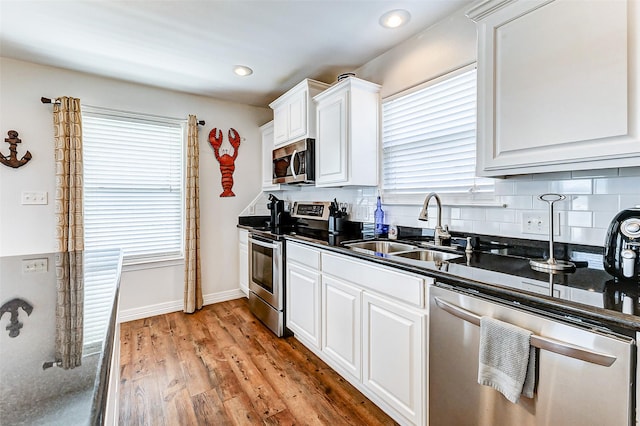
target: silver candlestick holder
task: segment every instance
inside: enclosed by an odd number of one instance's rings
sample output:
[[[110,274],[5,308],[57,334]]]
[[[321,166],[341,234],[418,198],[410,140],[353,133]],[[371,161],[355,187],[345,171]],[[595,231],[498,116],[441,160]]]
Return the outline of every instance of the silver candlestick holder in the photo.
[[[574,263],[567,261],[555,259],[554,254],[554,232],[553,203],[566,199],[565,195],[549,193],[538,196],[539,199],[548,203],[549,209],[549,259],[534,259],[530,260],[530,265],[533,270],[544,272],[550,272],[572,271],[576,268]]]

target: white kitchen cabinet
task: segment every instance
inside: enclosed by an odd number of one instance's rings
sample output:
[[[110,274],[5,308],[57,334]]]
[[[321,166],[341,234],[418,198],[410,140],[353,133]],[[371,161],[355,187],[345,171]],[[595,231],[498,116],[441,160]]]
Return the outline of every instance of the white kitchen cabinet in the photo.
[[[359,380],[361,379],[361,300],[362,290],[334,277],[322,275],[322,352],[333,361],[331,365]]]
[[[247,296],[249,291],[249,265],[248,242],[248,231],[244,229],[238,229],[238,239],[239,243],[238,248],[238,268],[239,286],[241,291]]]
[[[487,176],[632,166],[640,166],[640,86],[639,51],[636,47],[640,41],[640,3],[626,0],[577,2],[570,0],[482,0],[466,14],[478,24],[478,122],[477,171],[479,175]]]
[[[376,186],[378,182],[378,169],[380,100],[379,96],[380,86],[351,76],[343,80],[315,97],[317,122],[316,155],[316,186],[324,187],[354,185],[363,186]]]
[[[426,418],[426,355],[426,314],[416,310],[365,292],[363,298],[363,384],[414,424],[422,424]]]
[[[273,183],[273,159],[272,154],[274,147],[274,126],[273,121],[271,121],[260,127],[262,138],[262,190],[265,191],[279,190],[281,185]]]
[[[299,340],[315,349],[321,349],[321,277],[319,269],[320,265],[320,252],[313,248],[292,242],[287,242],[286,283],[286,325],[295,335]]]
[[[326,89],[330,85],[310,79],[305,79],[270,104],[274,112],[273,128],[274,136],[274,147],[279,147],[291,142],[306,138],[316,138],[315,105],[312,101],[313,97]]]

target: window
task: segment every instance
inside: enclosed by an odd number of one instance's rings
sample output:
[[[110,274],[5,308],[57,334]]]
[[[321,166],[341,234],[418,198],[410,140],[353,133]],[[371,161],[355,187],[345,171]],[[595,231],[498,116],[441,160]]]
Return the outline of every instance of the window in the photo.
[[[493,179],[475,177],[476,139],[476,70],[474,64],[405,92],[383,100],[383,189],[386,196],[400,198],[418,194],[423,198],[426,193],[433,192],[448,194],[493,193]]]
[[[183,239],[183,142],[186,121],[139,115],[103,109],[83,107],[84,205],[85,229],[85,246],[86,250],[119,247],[123,250],[125,263],[137,263],[182,257]]]

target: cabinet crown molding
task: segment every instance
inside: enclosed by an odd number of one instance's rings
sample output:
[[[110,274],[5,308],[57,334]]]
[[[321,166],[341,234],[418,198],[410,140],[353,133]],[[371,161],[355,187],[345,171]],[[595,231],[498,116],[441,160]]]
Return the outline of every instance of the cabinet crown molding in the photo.
[[[479,22],[497,11],[508,5],[517,1],[518,0],[481,0],[473,5],[466,13],[467,17],[475,22]]]

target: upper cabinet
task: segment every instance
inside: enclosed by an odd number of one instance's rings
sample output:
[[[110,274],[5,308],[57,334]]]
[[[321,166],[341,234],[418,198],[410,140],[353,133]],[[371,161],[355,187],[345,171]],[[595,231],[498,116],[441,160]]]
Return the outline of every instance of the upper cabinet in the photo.
[[[270,104],[274,112],[273,130],[274,132],[274,147],[278,147],[305,138],[316,138],[315,113],[315,106],[312,100],[314,96],[326,89],[330,85],[310,79],[305,79]]]
[[[515,174],[633,166],[640,166],[640,84],[639,80],[640,6],[638,2],[621,0],[576,2],[572,0],[485,0],[476,4],[466,15],[478,24],[478,174],[482,176],[497,176]]]
[[[315,97],[317,124],[316,153],[316,186],[321,187],[354,185],[365,186],[376,186],[378,182],[378,174],[380,99],[379,94],[380,86],[354,77],[348,77]]]
[[[269,191],[281,189],[279,184],[273,184],[273,165],[272,154],[274,147],[274,140],[273,121],[271,121],[260,127],[262,138],[262,191]]]

